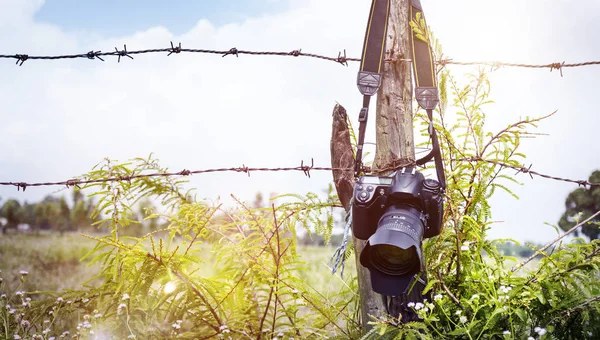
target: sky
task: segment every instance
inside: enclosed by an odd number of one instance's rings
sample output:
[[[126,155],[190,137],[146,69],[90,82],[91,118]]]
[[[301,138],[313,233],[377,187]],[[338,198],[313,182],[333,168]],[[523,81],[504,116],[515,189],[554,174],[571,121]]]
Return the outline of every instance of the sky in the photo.
[[[336,101],[345,106],[356,125],[362,99],[355,84],[358,62],[347,67],[316,59],[241,55],[237,58],[184,53],[177,55],[136,55],[134,60],[65,60],[51,61],[29,60],[19,68],[12,59],[0,61],[0,181],[60,181],[84,174],[105,157],[121,161],[153,154],[170,170],[247,166],[265,167],[292,166],[314,159],[315,165],[328,167],[331,113]],[[188,48],[292,51],[297,50],[333,56],[345,48],[349,56],[360,56],[370,1],[360,0],[143,1],[0,0],[0,54],[58,54],[83,53],[92,50],[110,51],[127,44],[127,50],[168,47],[170,40]],[[448,57],[462,61],[478,60],[532,63],[575,62],[600,59],[599,34],[600,24],[591,13],[600,11],[599,1],[584,1],[573,7],[565,0],[554,1],[551,7],[543,0],[493,2],[472,0],[422,0],[427,20]],[[561,177],[585,179],[600,166],[596,135],[600,121],[594,101],[600,66],[565,69],[563,78],[556,70],[502,68],[490,74],[493,104],[487,108],[486,130],[497,131],[525,116],[542,116],[557,110],[553,117],[539,124],[535,131],[548,135],[525,141],[522,150],[533,170]],[[489,238],[513,238],[520,241],[547,242],[556,237],[556,231],[545,223],[556,224],[562,213],[567,194],[578,186],[520,174],[515,177],[524,184],[512,187],[520,200],[499,192],[491,200],[494,223]],[[322,192],[332,180],[330,172],[314,172],[309,179],[301,173],[208,174],[189,177],[199,197],[227,200],[231,193],[250,201],[255,193]],[[34,201],[57,191],[56,187],[29,188],[23,192],[11,187],[0,187],[0,197]],[[475,71],[474,67],[448,66],[456,77]],[[366,140],[374,141],[374,119],[372,115]]]

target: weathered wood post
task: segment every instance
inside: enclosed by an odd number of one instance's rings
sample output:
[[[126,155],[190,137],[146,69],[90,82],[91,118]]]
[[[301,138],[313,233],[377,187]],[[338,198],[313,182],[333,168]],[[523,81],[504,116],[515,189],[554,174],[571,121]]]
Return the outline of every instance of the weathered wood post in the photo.
[[[411,163],[415,160],[413,131],[412,100],[411,64],[403,59],[410,59],[410,22],[409,12],[410,0],[392,0],[390,4],[390,12],[386,43],[386,61],[382,71],[382,84],[377,93],[376,114],[376,153],[373,168],[381,168],[389,166],[392,162]],[[361,320],[363,329],[367,330],[371,328],[368,323],[374,317],[380,317],[385,314],[386,309],[381,295],[373,292],[370,281],[369,270],[361,266],[359,259],[366,242],[353,237],[355,256],[360,294]],[[352,167],[353,161],[347,159],[349,140],[345,141],[346,136],[340,130],[341,119],[345,117],[345,109],[337,104],[334,110],[334,129],[332,137],[332,165],[340,167]],[[334,181],[342,204],[347,210],[354,186],[347,183],[352,177],[352,172],[343,174],[334,172]],[[337,148],[334,147],[334,138],[337,138]],[[375,173],[379,175],[386,175],[389,173]]]

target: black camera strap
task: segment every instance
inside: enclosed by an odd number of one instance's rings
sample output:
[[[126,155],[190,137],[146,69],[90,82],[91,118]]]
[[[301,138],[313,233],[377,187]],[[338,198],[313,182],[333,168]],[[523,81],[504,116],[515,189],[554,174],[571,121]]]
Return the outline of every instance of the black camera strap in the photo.
[[[439,102],[439,98],[436,78],[435,63],[428,38],[428,34],[427,27],[420,0],[411,0],[410,13],[410,17],[413,22],[417,23],[421,32],[414,29],[411,30],[410,39],[411,50],[413,63],[412,62],[415,81],[415,97],[418,103],[427,113],[429,121],[429,132],[432,142],[432,151],[424,157],[417,160],[417,165],[424,165],[433,158],[435,161],[435,166],[438,179],[443,190],[445,189],[446,184],[441,151],[436,131],[433,124],[433,111]]]
[[[355,174],[359,175],[362,165],[362,155],[368,116],[368,112],[371,96],[377,92],[381,84],[381,70],[383,63],[388,22],[390,7],[390,0],[373,0],[371,6],[369,18],[364,41],[360,69],[357,79],[357,84],[360,91],[363,96],[363,106],[359,115],[359,130],[357,150],[355,165]]]

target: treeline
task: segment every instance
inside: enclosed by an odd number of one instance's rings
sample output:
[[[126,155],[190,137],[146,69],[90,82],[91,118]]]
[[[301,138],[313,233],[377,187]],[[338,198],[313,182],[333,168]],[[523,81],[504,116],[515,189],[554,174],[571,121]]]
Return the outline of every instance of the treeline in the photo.
[[[64,196],[48,196],[38,202],[33,203],[21,202],[15,199],[10,199],[3,201],[0,197],[0,233],[4,234],[12,230],[38,233],[42,230],[53,231],[61,233],[73,231],[99,231],[99,228],[92,226],[97,222],[101,220],[101,216],[92,217],[96,202],[95,204],[93,197],[87,198],[79,189],[75,188],[70,193],[69,199]],[[153,219],[143,222],[143,216],[146,216],[146,212],[154,208],[153,203],[147,200],[139,202],[138,209],[135,213],[135,222],[126,229],[126,234],[133,236],[140,236],[148,232],[156,230],[160,227],[158,219]]]

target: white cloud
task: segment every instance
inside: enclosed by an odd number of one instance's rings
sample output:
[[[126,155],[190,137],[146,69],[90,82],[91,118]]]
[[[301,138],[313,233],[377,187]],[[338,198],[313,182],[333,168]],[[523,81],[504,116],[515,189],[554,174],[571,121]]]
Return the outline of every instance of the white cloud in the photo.
[[[135,60],[107,58],[105,63],[95,60],[28,61],[20,68],[9,60],[0,60],[0,97],[2,104],[0,115],[0,179],[18,181],[61,180],[86,172],[105,156],[122,160],[155,153],[164,165],[174,170],[229,166],[294,166],[313,157],[317,165],[328,165],[331,111],[336,101],[342,103],[356,121],[361,99],[355,84],[357,62],[347,68],[333,63],[308,58],[204,55],[183,53],[178,55],[134,55]],[[121,49],[125,43],[129,50],[169,46],[169,40],[188,48],[273,50],[286,51],[297,49],[334,56],[345,48],[351,57],[360,54],[369,5],[368,1],[318,0],[294,0],[286,12],[218,27],[201,18],[189,32],[175,37],[166,26],[104,38],[83,33],[66,32],[55,26],[36,22],[32,18],[42,1],[4,1],[0,3],[0,45],[4,53],[55,54]],[[517,120],[519,115],[540,115],[560,109],[557,117],[542,125],[542,131],[551,132],[553,136],[527,143],[526,148],[538,171],[585,179],[600,161],[594,145],[585,144],[598,122],[584,98],[593,98],[590,87],[595,70],[566,70],[564,78],[546,71],[505,69],[492,75],[493,97],[499,104],[492,107],[488,122],[496,128]],[[561,46],[539,46],[534,39],[541,29],[560,32],[572,24],[550,19],[557,13],[527,6],[521,11],[512,11],[515,1],[493,7],[475,1],[453,2],[423,1],[428,21],[444,45],[446,54],[461,60],[490,59],[547,62],[545,52],[576,57]],[[531,181],[520,175],[527,185],[516,190],[523,196],[520,202],[501,195],[494,199],[495,218],[507,222],[494,231],[494,236],[547,240],[553,236],[541,222],[557,222],[565,196],[574,186],[538,179]],[[227,197],[231,192],[249,200],[256,191],[293,192],[321,191],[331,179],[330,173],[314,173],[311,180],[299,173],[254,174],[249,178],[242,174],[210,174],[191,177],[201,197]],[[16,193],[13,188],[0,188],[0,196],[35,199],[52,192],[55,188],[29,188],[26,193]],[[373,140],[374,117],[366,140]],[[471,70],[455,66],[455,74]],[[523,33],[529,38],[514,38]],[[583,126],[574,122],[588,120]],[[581,7],[596,5],[581,3]]]

